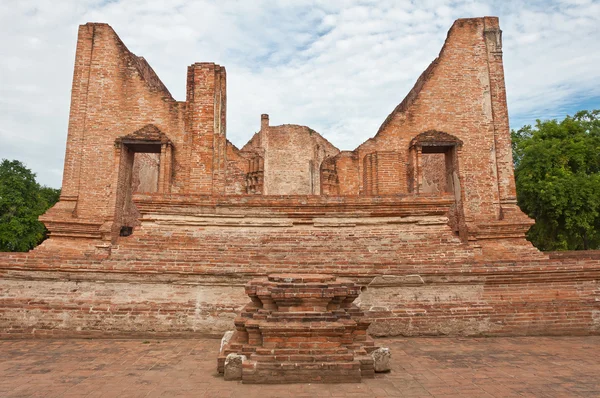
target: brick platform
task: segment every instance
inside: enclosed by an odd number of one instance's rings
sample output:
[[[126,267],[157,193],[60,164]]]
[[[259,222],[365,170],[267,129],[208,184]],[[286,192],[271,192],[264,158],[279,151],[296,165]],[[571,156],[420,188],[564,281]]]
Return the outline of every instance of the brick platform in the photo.
[[[376,347],[366,332],[370,322],[353,302],[360,295],[360,287],[351,281],[331,275],[303,274],[274,274],[267,277],[254,279],[247,284],[245,290],[252,302],[245,307],[239,317],[235,319],[236,330],[229,343],[224,346],[218,357],[218,372],[223,373],[226,356],[233,353],[248,356],[243,365],[242,382],[264,384],[310,382],[327,383],[360,382],[363,377],[374,377],[373,359],[368,354]]]

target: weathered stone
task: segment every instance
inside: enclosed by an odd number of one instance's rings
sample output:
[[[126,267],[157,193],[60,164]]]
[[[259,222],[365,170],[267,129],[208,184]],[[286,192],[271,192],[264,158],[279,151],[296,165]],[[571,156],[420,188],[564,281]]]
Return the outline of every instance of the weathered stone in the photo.
[[[391,370],[390,361],[391,356],[391,352],[389,348],[385,347],[381,347],[371,352],[372,357],[374,362],[374,368],[375,372],[387,372]]]
[[[224,347],[228,344],[232,337],[234,333],[234,331],[228,331],[226,332],[225,332],[221,340],[220,348],[219,352],[222,352]]]
[[[243,362],[247,360],[246,355],[240,355],[233,353],[227,355],[225,360],[224,371],[224,380],[242,380],[242,372]]]

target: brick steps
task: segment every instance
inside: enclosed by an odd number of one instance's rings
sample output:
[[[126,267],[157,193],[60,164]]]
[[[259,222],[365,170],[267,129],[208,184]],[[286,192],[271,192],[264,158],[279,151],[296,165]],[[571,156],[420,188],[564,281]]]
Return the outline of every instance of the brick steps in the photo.
[[[447,226],[443,228],[422,226],[418,230],[402,227],[384,227],[368,229],[331,227],[325,228],[195,228],[187,227],[169,228],[153,226],[145,226],[128,237],[119,239],[117,247],[113,248],[109,261],[120,267],[134,266],[146,263],[177,264],[182,266],[251,267],[266,266],[270,267],[302,265],[316,267],[326,267],[371,266],[402,263],[407,264],[443,263],[448,264],[470,262],[474,257],[472,248],[460,242]]]
[[[314,354],[301,354],[279,355],[251,355],[250,359],[257,362],[273,362],[284,363],[288,362],[297,363],[307,363],[316,362],[320,363],[331,362],[352,362],[354,358],[354,353],[338,354]],[[318,352],[317,350],[312,352]]]
[[[340,355],[345,354],[349,352],[347,347],[325,348],[313,349],[291,348],[271,348],[257,347],[254,352],[258,355],[283,355],[281,356],[298,355]]]

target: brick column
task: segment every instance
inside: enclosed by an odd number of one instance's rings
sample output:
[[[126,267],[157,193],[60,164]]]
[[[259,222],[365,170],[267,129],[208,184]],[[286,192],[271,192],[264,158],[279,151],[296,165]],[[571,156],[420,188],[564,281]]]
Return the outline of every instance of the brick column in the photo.
[[[225,81],[225,69],[213,63],[197,63],[188,67],[187,95],[188,109],[188,129],[191,136],[189,148],[189,159],[188,180],[186,184],[186,191],[191,194],[217,194],[224,193],[226,156],[225,117],[226,110]]]
[[[498,181],[498,189],[500,202],[516,200],[516,192],[514,176],[512,153],[506,96],[502,54],[502,32],[499,27],[498,18],[492,17],[485,17],[484,22],[485,26],[484,31],[487,53],[490,83],[490,88],[492,111],[494,127],[494,137],[496,161]]]
[[[84,134],[86,126],[86,117],[88,97],[88,92],[90,81],[90,71],[93,53],[93,39],[96,28],[92,25],[83,25],[79,27],[72,87],[71,94],[71,102],[67,140],[61,195],[61,200],[76,200],[79,193],[79,187]]]
[[[422,189],[422,147],[418,146],[415,149],[415,165],[414,169],[415,177],[415,191],[416,193],[420,193]]]

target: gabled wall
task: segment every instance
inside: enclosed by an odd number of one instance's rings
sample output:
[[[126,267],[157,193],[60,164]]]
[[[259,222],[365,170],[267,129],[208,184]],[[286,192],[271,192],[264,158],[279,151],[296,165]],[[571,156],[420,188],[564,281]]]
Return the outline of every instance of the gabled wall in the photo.
[[[148,124],[152,124],[168,135],[176,146],[182,146],[186,139],[184,125],[185,104],[174,100],[168,91],[145,60],[132,54],[125,46],[110,26],[105,24],[89,23],[80,26],[76,54],[62,191],[60,202],[43,217],[51,232],[54,226],[61,224],[61,230],[68,236],[84,236],[108,239],[114,234],[112,222],[117,216],[117,196],[121,155],[115,148],[115,140],[139,129]],[[184,185],[181,176],[176,172],[182,168],[180,161],[175,167],[174,180],[174,191],[178,190]],[[68,223],[82,225],[87,222],[84,235],[75,227],[69,228]]]
[[[432,130],[448,133],[464,143],[457,162],[460,191],[457,200],[462,203],[464,221],[469,228],[471,240],[483,238],[480,229],[503,231],[485,236],[520,238],[532,223],[516,207],[516,201],[502,62],[501,32],[496,17],[458,19],[449,31],[446,41],[439,55],[423,73],[407,96],[385,120],[375,136],[354,150],[352,156],[347,155],[335,157],[335,167],[339,180],[339,194],[369,195],[402,194],[408,191],[405,183],[409,168],[406,155],[411,139],[424,132]],[[385,161],[379,166],[377,161],[383,153],[398,157],[400,170],[392,169]],[[510,220],[511,232],[504,231]],[[489,224],[504,220],[505,224]]]
[[[464,141],[464,155],[461,161],[461,177],[465,183],[465,199],[468,204],[468,214],[476,218],[499,218],[499,191],[495,137],[497,128],[492,107],[489,59],[494,57],[488,47],[485,31],[499,31],[497,18],[489,18],[461,19],[456,21],[450,30],[446,41],[438,57],[419,78],[416,84],[404,100],[386,119],[375,136],[356,149],[359,171],[358,176],[364,176],[364,155],[379,151],[395,151],[401,154],[407,151],[411,139],[421,133],[430,130],[444,131]],[[363,181],[359,178],[357,194],[366,192]],[[496,108],[506,110],[505,103],[494,104]],[[399,187],[394,190],[401,194],[404,189]],[[508,134],[507,125],[502,133]]]
[[[162,178],[168,181],[168,191],[195,194],[221,194],[225,193],[226,140],[225,136],[226,96],[225,69],[212,63],[196,64],[189,67],[187,101],[179,102],[175,100],[146,61],[128,50],[110,26],[105,24],[89,23],[79,27],[66,154],[61,201],[41,218],[56,238],[60,236],[113,240],[119,229],[123,211],[123,195],[131,195],[121,188],[129,184],[131,168],[124,165],[132,156],[126,147],[117,147],[115,140],[148,125],[155,125],[172,142],[172,166]]]

